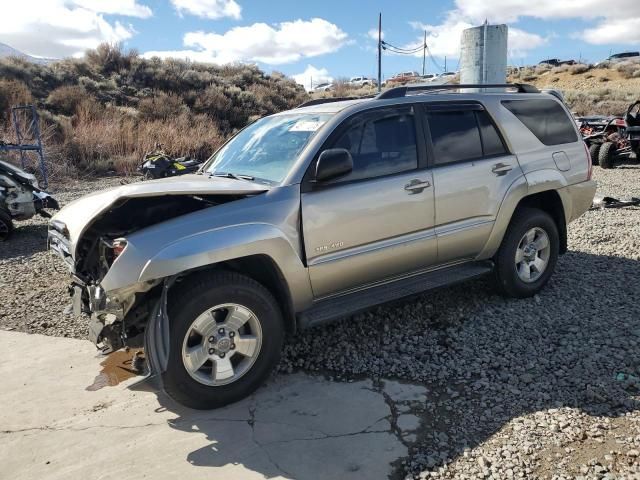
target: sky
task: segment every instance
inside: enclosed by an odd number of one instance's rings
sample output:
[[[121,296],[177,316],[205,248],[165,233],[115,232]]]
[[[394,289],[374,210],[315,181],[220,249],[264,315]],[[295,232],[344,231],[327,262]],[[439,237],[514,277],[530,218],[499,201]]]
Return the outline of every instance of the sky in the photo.
[[[439,73],[445,70],[457,70],[460,34],[466,28],[484,23],[506,23],[509,27],[509,65],[535,64],[546,57],[596,62],[615,52],[640,49],[640,0],[478,0],[326,0],[313,2],[297,0],[0,0],[3,21],[0,30],[0,41],[32,56],[60,58],[68,56],[81,56],[86,49],[96,47],[100,42],[120,43],[126,48],[134,48],[144,56],[174,57],[219,64],[234,62],[257,63],[264,71],[280,71],[307,86],[336,78],[377,75],[377,35],[378,13],[382,13],[383,35],[386,42],[401,48],[410,49],[422,45],[425,30],[431,57],[427,57],[426,73]],[[400,55],[385,51],[382,57],[382,75],[386,78],[400,71],[422,71],[422,50],[413,55]]]

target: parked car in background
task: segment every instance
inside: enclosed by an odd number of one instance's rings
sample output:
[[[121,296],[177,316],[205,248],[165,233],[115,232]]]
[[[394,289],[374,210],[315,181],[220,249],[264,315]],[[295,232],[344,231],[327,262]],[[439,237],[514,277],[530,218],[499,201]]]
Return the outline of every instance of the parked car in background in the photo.
[[[408,71],[406,72],[399,73],[387,80],[386,84],[389,86],[395,86],[402,85],[420,80],[420,76],[417,72],[413,71]]]
[[[433,80],[448,81],[454,78],[457,74],[456,72],[444,72],[442,73],[437,75],[437,77]]]
[[[333,83],[329,83],[325,82],[326,83],[321,83],[314,87],[311,91],[312,92],[324,92],[331,91],[334,87]]]
[[[578,63],[575,60],[571,59],[566,60],[552,59],[548,59],[540,62],[539,61],[539,65],[548,65],[554,67],[556,67],[566,65],[574,65]]]
[[[560,60],[556,58],[552,58],[554,59],[547,59],[540,61],[538,65],[545,66],[550,66],[555,67],[560,65]]]
[[[349,80],[349,84],[352,86],[357,88],[365,86],[375,86],[377,85],[377,81],[371,78],[361,76],[359,77],[353,77]]]
[[[633,60],[640,60],[640,52],[636,51],[631,51],[629,52],[623,52],[612,55],[608,57],[607,61],[614,63],[619,63],[624,61]]]
[[[493,273],[498,290],[508,297],[533,297],[547,284],[561,255],[567,251],[567,226],[591,206],[597,185],[591,179],[591,160],[565,105],[555,97],[521,84],[517,93],[449,93],[460,86],[421,86],[391,88],[374,98],[345,101],[315,100],[292,110],[265,117],[246,127],[219,149],[196,174],[132,184],[93,193],[66,206],[49,223],[48,246],[70,270],[74,312],[91,314],[89,338],[106,352],[143,343],[149,371],[174,399],[193,408],[216,408],[246,397],[263,383],[278,362],[285,334],[354,314],[372,306]],[[360,341],[356,337],[340,339],[344,343]]]

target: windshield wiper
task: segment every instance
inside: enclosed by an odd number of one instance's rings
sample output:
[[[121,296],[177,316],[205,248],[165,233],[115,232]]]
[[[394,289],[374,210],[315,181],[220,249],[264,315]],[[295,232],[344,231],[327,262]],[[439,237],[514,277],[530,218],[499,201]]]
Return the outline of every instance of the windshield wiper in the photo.
[[[253,176],[241,174],[236,174],[229,172],[215,172],[210,175],[212,176],[228,178],[251,181],[254,181],[255,179]]]

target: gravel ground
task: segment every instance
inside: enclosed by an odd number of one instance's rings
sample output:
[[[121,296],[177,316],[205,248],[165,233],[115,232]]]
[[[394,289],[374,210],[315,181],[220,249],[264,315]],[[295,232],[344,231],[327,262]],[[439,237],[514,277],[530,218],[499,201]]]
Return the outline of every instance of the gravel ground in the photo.
[[[380,308],[325,327],[316,328],[289,338],[278,371],[319,371],[337,381],[358,377],[391,378],[427,386],[427,402],[411,406],[422,422],[416,438],[410,442],[410,455],[396,463],[397,478],[640,478],[640,279],[640,208],[593,210],[569,226],[569,253],[561,257],[555,275],[541,294],[528,300],[507,300],[495,294],[488,280],[476,281]],[[12,240],[0,246],[0,328],[62,336],[85,337],[86,324],[63,314],[66,303],[66,269],[45,251],[46,220],[38,219],[21,223]],[[640,196],[640,167],[630,166],[608,171],[595,168],[600,193],[616,196]],[[64,203],[90,191],[120,183],[116,178],[86,183],[69,184],[57,189],[57,197]]]

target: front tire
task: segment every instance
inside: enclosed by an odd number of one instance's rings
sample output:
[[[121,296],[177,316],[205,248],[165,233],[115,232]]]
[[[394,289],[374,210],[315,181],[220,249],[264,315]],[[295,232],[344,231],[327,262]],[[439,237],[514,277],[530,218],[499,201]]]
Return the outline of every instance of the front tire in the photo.
[[[267,378],[279,359],[284,337],[282,315],[277,302],[268,290],[253,279],[237,273],[220,271],[215,273],[204,274],[187,281],[173,293],[169,309],[170,327],[170,351],[167,369],[163,374],[164,390],[179,403],[195,409],[213,409],[238,401],[255,391]]]
[[[496,274],[498,288],[504,295],[517,298],[531,297],[537,293],[546,285],[556,266],[559,252],[559,238],[558,229],[552,217],[547,213],[541,210],[532,208],[521,208],[516,211],[508,228],[496,257]]]
[[[12,233],[14,228],[11,216],[6,210],[0,208],[0,242],[4,242],[9,238]]]
[[[617,148],[615,144],[611,142],[605,142],[601,147],[598,156],[599,165],[604,169],[608,169],[613,168],[614,164],[614,159],[616,154]]]
[[[598,144],[594,143],[589,146],[589,151],[591,159],[593,165],[598,165],[599,163],[599,157],[598,157],[600,149],[601,144]]]

